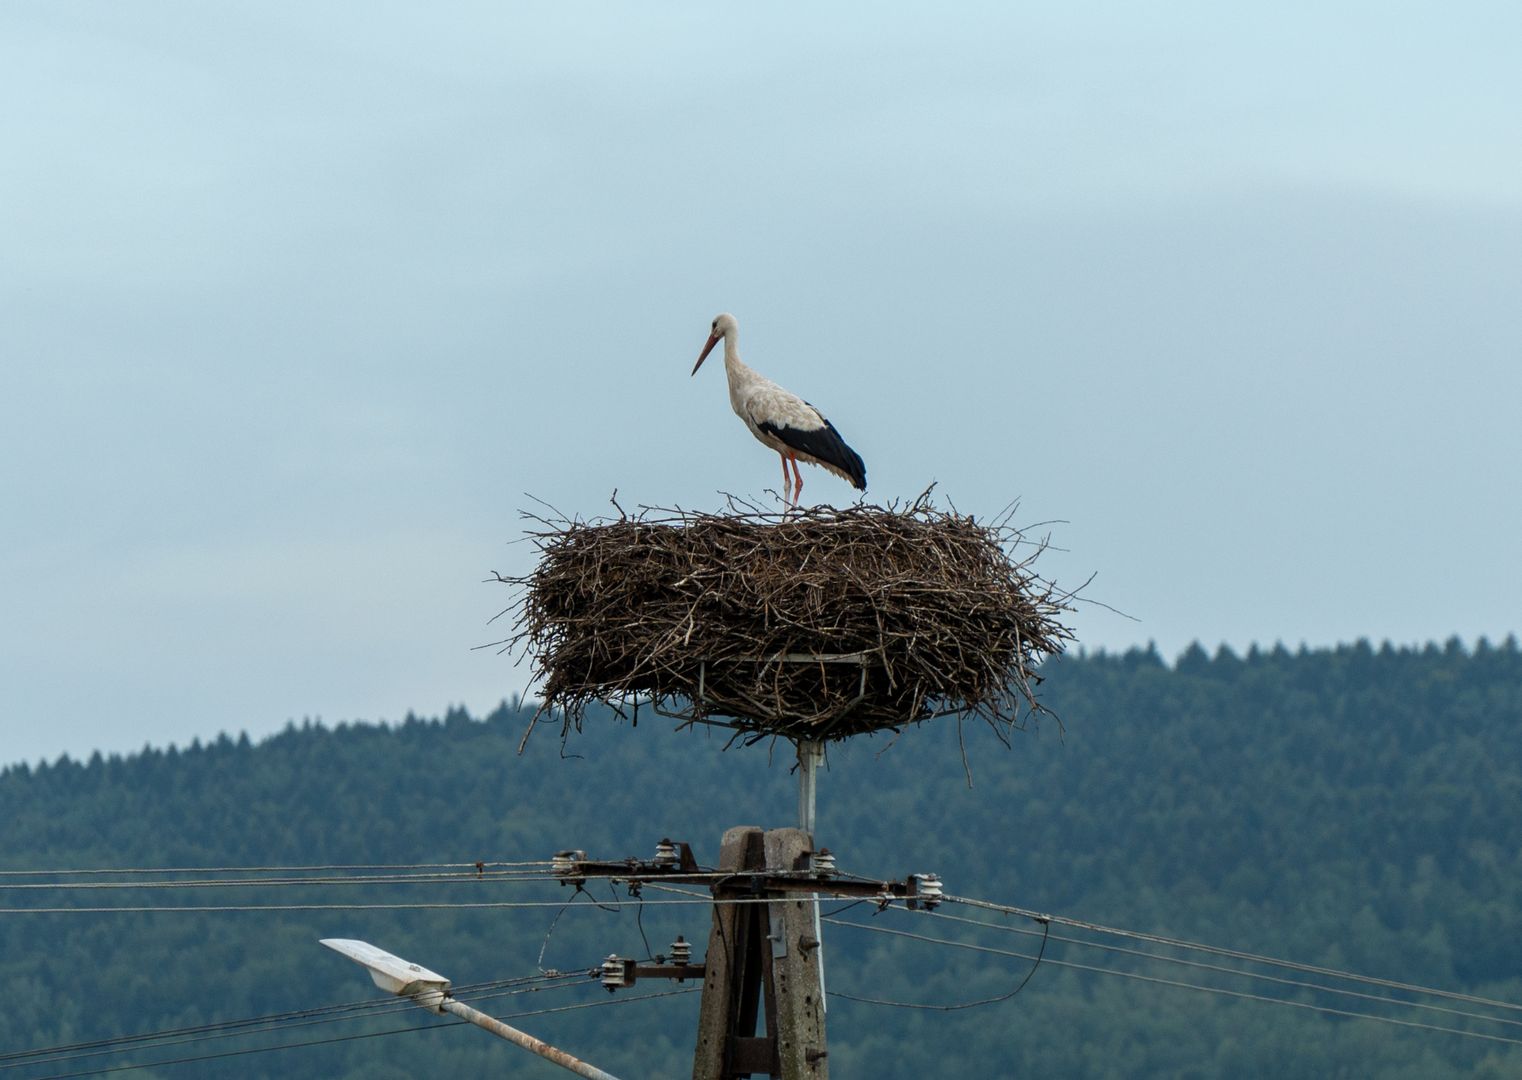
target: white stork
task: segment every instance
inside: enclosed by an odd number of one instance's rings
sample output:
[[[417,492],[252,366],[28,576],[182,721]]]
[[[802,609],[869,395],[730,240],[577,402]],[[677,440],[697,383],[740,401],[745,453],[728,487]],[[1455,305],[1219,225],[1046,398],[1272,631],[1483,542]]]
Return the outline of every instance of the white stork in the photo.
[[[799,460],[822,467],[851,483],[858,491],[866,488],[865,466],[860,456],[845,443],[832,424],[815,407],[743,364],[737,348],[737,322],[733,316],[724,312],[712,320],[711,333],[691,372],[694,376],[718,341],[724,340],[724,359],[732,408],[758,440],[781,455],[785,501],[796,507],[803,484],[798,468]]]

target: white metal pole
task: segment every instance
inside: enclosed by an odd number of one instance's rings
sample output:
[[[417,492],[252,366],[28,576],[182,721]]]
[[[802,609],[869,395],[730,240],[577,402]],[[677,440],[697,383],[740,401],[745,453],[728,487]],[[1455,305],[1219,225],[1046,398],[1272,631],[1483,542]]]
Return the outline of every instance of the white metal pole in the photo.
[[[808,835],[811,848],[817,850],[815,834],[817,798],[817,770],[823,759],[823,744],[819,740],[801,739],[796,743],[799,766],[799,792],[798,807],[800,828]],[[812,907],[813,937],[817,944],[814,951],[818,972],[821,1012],[827,1011],[827,995],[825,990],[822,935],[819,896],[811,893]]]
[[[812,843],[815,829],[817,768],[823,758],[823,745],[819,740],[801,739],[797,743],[797,753],[799,764],[799,797],[798,801],[799,827],[808,834]]]
[[[528,1050],[580,1076],[595,1080],[618,1080],[618,1078],[532,1036],[452,998],[444,998],[439,1007],[523,1048]]]

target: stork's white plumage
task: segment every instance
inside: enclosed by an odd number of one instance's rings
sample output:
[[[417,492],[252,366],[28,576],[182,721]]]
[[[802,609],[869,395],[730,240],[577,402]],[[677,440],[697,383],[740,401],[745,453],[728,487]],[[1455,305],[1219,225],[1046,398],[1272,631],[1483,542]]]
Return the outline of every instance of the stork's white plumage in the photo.
[[[818,465],[850,482],[857,490],[866,490],[866,473],[862,458],[845,443],[831,423],[813,406],[745,365],[740,359],[737,343],[737,322],[733,316],[723,312],[712,321],[710,335],[692,371],[694,376],[718,341],[724,341],[724,360],[732,408],[758,440],[781,455],[784,481],[784,500],[795,506],[803,485],[798,461]]]

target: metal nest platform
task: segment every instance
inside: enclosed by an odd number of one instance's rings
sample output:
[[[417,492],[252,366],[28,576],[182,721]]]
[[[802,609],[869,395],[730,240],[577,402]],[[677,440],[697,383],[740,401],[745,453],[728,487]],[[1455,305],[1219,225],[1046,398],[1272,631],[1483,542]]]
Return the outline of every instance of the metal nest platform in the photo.
[[[1031,568],[1046,542],[1029,540],[1004,517],[986,523],[932,506],[927,494],[909,505],[824,507],[772,514],[731,500],[729,512],[716,514],[653,508],[590,523],[528,515],[537,526],[529,534],[542,556],[528,577],[495,579],[514,588],[511,636],[496,644],[530,658],[545,713],[560,713],[563,736],[580,729],[588,705],[604,702],[625,715],[645,705],[687,723],[715,723],[739,729],[746,742],[770,736],[826,741],[914,724],[942,715],[979,716],[1005,732],[1042,710],[1035,693],[1039,665],[1074,639],[1060,619],[1074,599]]]

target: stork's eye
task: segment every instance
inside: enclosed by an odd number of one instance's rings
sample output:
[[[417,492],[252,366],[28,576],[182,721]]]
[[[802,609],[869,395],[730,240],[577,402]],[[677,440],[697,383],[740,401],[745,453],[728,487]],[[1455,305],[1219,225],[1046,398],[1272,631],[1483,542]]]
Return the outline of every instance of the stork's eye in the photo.
[[[714,319],[711,324],[711,328],[716,330],[717,326],[717,319]]]

